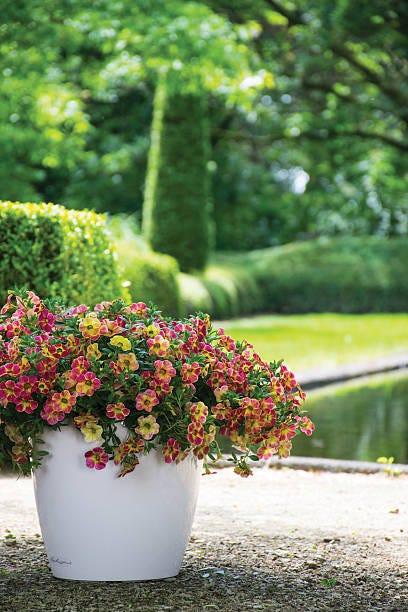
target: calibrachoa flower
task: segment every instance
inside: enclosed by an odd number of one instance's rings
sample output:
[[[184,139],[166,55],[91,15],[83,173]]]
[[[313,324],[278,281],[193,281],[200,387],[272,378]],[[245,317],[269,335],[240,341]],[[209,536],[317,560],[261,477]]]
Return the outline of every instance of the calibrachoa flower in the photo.
[[[88,395],[86,396],[92,396],[96,390],[101,386],[101,382],[96,376],[93,372],[87,372],[81,375],[77,382],[76,387],[76,393],[80,396]]]
[[[34,400],[31,398],[24,397],[20,397],[15,403],[15,408],[17,412],[24,412],[28,414],[30,414],[34,412],[38,406],[38,402]]]
[[[100,470],[105,468],[108,461],[109,457],[102,447],[96,447],[91,450],[85,453],[86,463],[87,467],[91,468],[95,468],[96,470]]]
[[[96,423],[97,425],[98,419],[94,415],[88,414],[81,414],[77,416],[75,416],[73,420],[76,426],[80,429],[86,424],[89,423]]]
[[[41,417],[45,421],[50,425],[54,425],[65,419],[65,412],[59,409],[59,407],[51,403],[46,403],[40,413]]]
[[[138,418],[138,427],[135,428],[136,433],[140,435],[146,440],[151,440],[159,431],[160,427],[153,415],[150,415],[146,417],[142,416]]]
[[[182,365],[181,372],[183,382],[191,384],[197,382],[201,372],[200,365],[196,362],[191,363],[185,363]]]
[[[50,399],[51,403],[58,407],[62,411],[68,414],[74,406],[76,402],[76,395],[71,393],[67,390],[65,390],[61,392],[56,392],[51,395]]]
[[[11,293],[0,312],[0,464],[10,460],[26,475],[40,463],[33,446],[45,428],[57,429],[73,425],[80,430],[85,444],[97,442],[101,445],[85,452],[86,465],[101,470],[112,459],[122,477],[138,467],[140,456],[161,447],[165,463],[179,462],[191,454],[203,462],[208,473],[207,459],[222,456],[217,433],[228,437],[237,450],[232,457],[236,473],[244,477],[251,474],[246,458],[267,459],[273,455],[288,457],[296,434],[312,434],[314,426],[303,410],[305,395],[292,372],[282,363],[265,363],[246,341],[237,342],[222,330],[214,330],[207,315],[193,316],[177,321],[163,317],[160,312],[140,302],[127,306],[120,300],[101,302],[92,308],[84,304],[66,309],[49,301],[43,301],[31,291],[21,295]]]
[[[101,441],[103,432],[103,428],[101,426],[94,422],[87,421],[80,429],[80,430],[84,437],[85,442]]]
[[[101,330],[102,325],[99,319],[95,316],[87,316],[79,322],[79,330],[84,338],[89,338],[95,340],[99,338]]]
[[[145,392],[139,393],[136,397],[136,406],[137,410],[144,410],[150,413],[155,405],[156,406],[159,402],[158,398],[155,392],[148,388]]]
[[[155,355],[162,357],[166,356],[170,344],[167,339],[160,335],[156,335],[153,339],[148,339],[147,343],[148,345],[150,354]]]
[[[139,369],[139,363],[137,359],[135,354],[133,353],[119,353],[117,360],[117,367],[123,371],[131,371],[133,372]]]
[[[181,453],[181,449],[178,442],[174,438],[170,438],[167,442],[163,448],[163,453],[166,463],[171,463],[175,461]]]
[[[192,422],[205,423],[207,419],[208,413],[208,407],[202,402],[192,403],[192,404],[188,406],[190,411]]]
[[[154,362],[155,370],[155,379],[162,383],[169,383],[171,379],[176,374],[176,370],[172,365],[171,361],[167,360],[157,360]]]
[[[99,347],[97,343],[93,343],[89,345],[88,345],[86,349],[86,356],[87,360],[91,360],[92,358],[97,360],[101,358],[102,357],[102,353],[100,352]]]
[[[108,404],[106,408],[106,413],[109,418],[121,421],[125,419],[130,413],[130,410],[121,402],[114,404]]]
[[[130,340],[121,335],[117,335],[112,337],[110,341],[110,345],[120,348],[123,351],[129,351],[132,347]]]

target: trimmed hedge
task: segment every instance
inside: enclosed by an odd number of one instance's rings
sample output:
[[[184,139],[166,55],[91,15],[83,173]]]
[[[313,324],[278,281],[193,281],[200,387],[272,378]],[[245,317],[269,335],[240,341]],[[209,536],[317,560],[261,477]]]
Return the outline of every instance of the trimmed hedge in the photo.
[[[403,312],[408,310],[408,242],[405,238],[353,237],[314,240],[254,251],[244,254],[218,255],[215,260],[217,265],[213,264],[203,276],[196,279],[196,291],[191,293],[189,277],[181,281],[183,305],[194,311],[193,295],[198,293],[197,282],[207,293],[207,309],[213,316],[222,318],[259,312],[278,313],[334,312],[349,313],[388,312]],[[220,299],[220,292],[228,293],[229,299]],[[224,281],[227,275],[233,288]]]
[[[69,305],[83,302],[91,304],[123,296],[123,291],[118,274],[115,258],[106,224],[105,216],[88,211],[79,211],[69,210],[59,205],[42,203],[38,204],[0,201],[0,299],[2,303],[7,299],[7,290],[19,287],[23,287],[34,291],[43,297],[60,297]]]
[[[363,237],[359,238],[337,238],[298,243],[275,249],[267,249],[250,255],[250,264],[257,282],[262,285],[264,306],[269,305],[269,311],[282,313],[329,312],[359,313],[376,312],[402,312],[408,309],[408,240],[401,238],[385,239],[377,237]]]
[[[182,312],[183,316],[196,311],[208,312],[213,317],[224,319],[248,313],[257,312],[262,301],[261,291],[249,270],[243,267],[231,267],[226,263],[217,265],[210,265],[203,275],[194,276],[180,273],[179,279],[181,294]]]
[[[181,308],[179,287],[178,282],[179,268],[175,259],[171,256],[155,253],[149,250],[144,240],[140,235],[137,221],[133,215],[118,215],[109,218],[109,227],[112,232],[118,257],[119,271],[129,294],[129,298],[134,302],[142,301],[156,305],[164,314],[179,317]]]
[[[204,269],[212,243],[213,232],[209,196],[209,180],[207,166],[209,155],[209,135],[206,97],[202,95],[186,94],[168,94],[164,78],[159,84],[156,91],[146,185],[145,200],[143,210],[143,233],[152,250],[170,255],[176,258],[181,270],[185,272]]]
[[[177,280],[179,269],[176,260],[170,256],[149,252],[143,253],[131,251],[121,257],[119,248],[119,263],[122,275],[129,292],[131,300],[135,302],[142,301],[146,303],[152,303],[161,309],[164,315],[179,317],[181,309],[179,285]]]

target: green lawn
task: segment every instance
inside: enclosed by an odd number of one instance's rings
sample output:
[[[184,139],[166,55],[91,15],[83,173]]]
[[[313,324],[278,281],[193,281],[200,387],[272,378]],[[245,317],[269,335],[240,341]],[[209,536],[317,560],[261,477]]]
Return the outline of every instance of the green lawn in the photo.
[[[237,339],[246,339],[254,345],[256,351],[267,361],[284,358],[286,364],[298,375],[318,368],[331,369],[343,364],[367,362],[397,354],[408,354],[408,314],[384,314],[348,315],[327,313],[326,314],[292,315],[285,316],[273,315],[264,315],[231,320],[216,324]]]

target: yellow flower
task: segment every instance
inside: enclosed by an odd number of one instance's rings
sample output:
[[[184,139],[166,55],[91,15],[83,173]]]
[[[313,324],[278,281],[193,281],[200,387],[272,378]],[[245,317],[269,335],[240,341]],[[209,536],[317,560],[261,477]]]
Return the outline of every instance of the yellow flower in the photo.
[[[95,423],[91,422],[87,422],[81,429],[81,433],[85,436],[84,437],[85,442],[102,441],[102,436],[103,428]]]
[[[89,359],[93,358],[97,360],[101,358],[102,354],[100,351],[97,343],[92,343],[87,347],[86,351],[86,355],[87,359]]]
[[[144,329],[144,335],[150,338],[153,338],[158,334],[160,333],[160,327],[154,324],[151,324]]]
[[[131,343],[128,338],[124,338],[126,337],[119,335],[115,335],[117,336],[112,337],[109,343],[113,346],[118,347],[124,351],[129,351],[132,347]]]
[[[139,367],[139,363],[133,351],[132,353],[122,353],[118,355],[117,365],[123,370],[128,371],[136,371]]]
[[[79,324],[79,328],[84,338],[91,338],[93,341],[99,338],[101,334],[101,330],[102,324],[96,316],[87,315]]]

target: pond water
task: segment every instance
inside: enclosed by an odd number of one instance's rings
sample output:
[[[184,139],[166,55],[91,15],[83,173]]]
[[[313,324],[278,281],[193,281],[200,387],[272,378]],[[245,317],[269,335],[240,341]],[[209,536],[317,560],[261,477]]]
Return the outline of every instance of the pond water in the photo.
[[[293,441],[292,455],[369,461],[375,461],[381,456],[389,457],[393,455],[395,463],[408,463],[408,373],[402,372],[369,378],[359,383],[354,382],[335,386],[308,393],[306,408],[316,427],[314,434],[309,438],[298,436]]]

